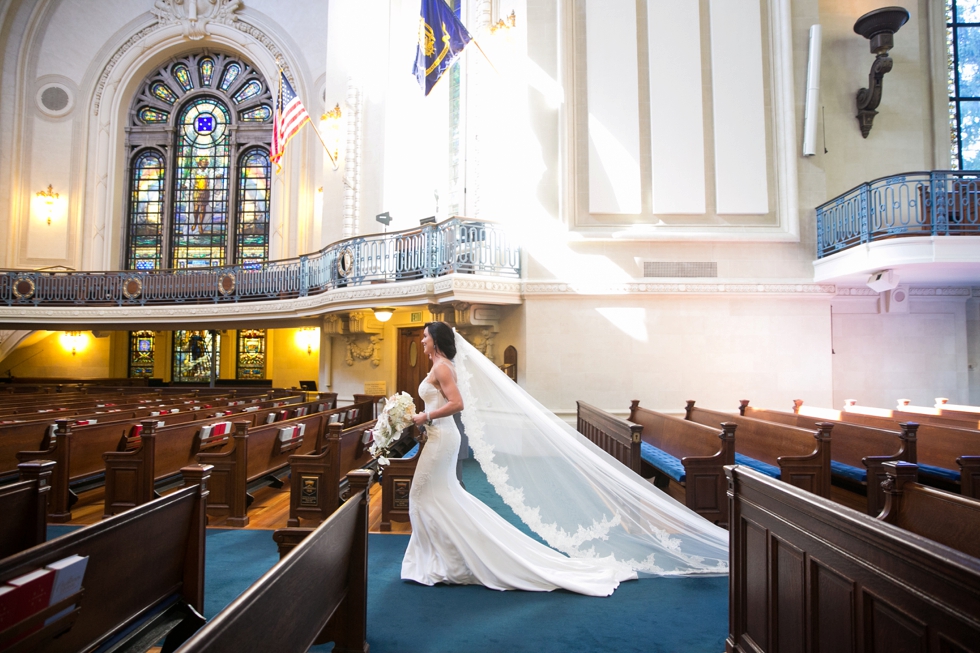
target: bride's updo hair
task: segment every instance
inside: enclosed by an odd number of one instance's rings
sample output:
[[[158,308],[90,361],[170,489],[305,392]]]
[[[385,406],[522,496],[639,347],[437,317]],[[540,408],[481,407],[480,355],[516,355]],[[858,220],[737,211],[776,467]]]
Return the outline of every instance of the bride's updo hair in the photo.
[[[456,349],[454,333],[451,327],[443,321],[425,323],[425,326],[435,345],[440,353],[450,360],[454,359],[456,353]]]

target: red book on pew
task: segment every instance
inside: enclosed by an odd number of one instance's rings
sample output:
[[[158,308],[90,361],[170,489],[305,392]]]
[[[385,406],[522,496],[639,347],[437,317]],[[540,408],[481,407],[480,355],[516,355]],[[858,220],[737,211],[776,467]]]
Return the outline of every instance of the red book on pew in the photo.
[[[11,580],[0,589],[0,632],[26,619],[32,615],[48,607],[55,574],[52,570],[39,569],[30,573]],[[36,627],[30,629],[14,639],[4,643],[6,647],[43,628],[43,623],[38,623]]]

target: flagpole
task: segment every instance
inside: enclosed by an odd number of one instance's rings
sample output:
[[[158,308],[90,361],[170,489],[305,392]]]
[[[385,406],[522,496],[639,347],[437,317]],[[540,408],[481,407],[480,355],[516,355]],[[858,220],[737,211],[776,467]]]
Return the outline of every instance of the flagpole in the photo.
[[[474,43],[481,53],[484,56],[495,73],[500,74],[488,56],[475,38],[471,38],[472,43]]]
[[[326,152],[335,170],[339,170],[339,164],[325,142],[316,126],[312,122],[312,117],[310,117],[309,122]],[[279,93],[279,100],[277,104],[281,109],[282,101],[282,79],[284,76],[284,72],[281,66],[278,66],[280,74]],[[277,167],[279,165],[277,161]]]

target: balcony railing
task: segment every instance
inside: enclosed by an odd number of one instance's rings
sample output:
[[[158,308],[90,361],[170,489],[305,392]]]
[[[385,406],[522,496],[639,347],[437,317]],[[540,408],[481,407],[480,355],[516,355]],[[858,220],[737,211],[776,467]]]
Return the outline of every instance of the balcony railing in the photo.
[[[23,305],[47,306],[70,305],[147,305],[239,302],[301,297],[318,294],[337,288],[441,276],[453,273],[467,273],[512,278],[520,278],[520,250],[498,224],[454,218],[443,222],[406,231],[357,237],[335,243],[314,254],[265,263],[191,269],[143,270],[97,272],[56,272],[11,270],[0,272],[0,302],[8,306]]]
[[[881,178],[861,185],[818,207],[816,211],[817,229],[817,257],[822,258],[856,245],[883,239],[903,236],[958,235],[980,235],[980,171],[933,171],[929,172],[915,172]]]

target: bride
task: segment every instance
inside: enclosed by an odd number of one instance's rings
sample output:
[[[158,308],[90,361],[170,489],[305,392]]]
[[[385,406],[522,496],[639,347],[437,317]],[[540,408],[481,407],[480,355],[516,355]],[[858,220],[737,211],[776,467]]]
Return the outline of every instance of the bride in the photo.
[[[727,573],[727,532],[713,525],[637,476],[543,407],[443,322],[431,322],[424,327],[423,348],[433,367],[418,389],[426,409],[413,417],[416,425],[425,426],[428,440],[420,455],[410,493],[411,538],[402,563],[401,578],[422,583],[479,584],[498,590],[550,591],[559,588],[594,596],[609,596],[621,581],[638,578],[638,573],[672,576]],[[531,539],[461,487],[454,470],[461,437],[452,416],[459,411],[471,446],[490,483],[527,526],[552,547]]]

